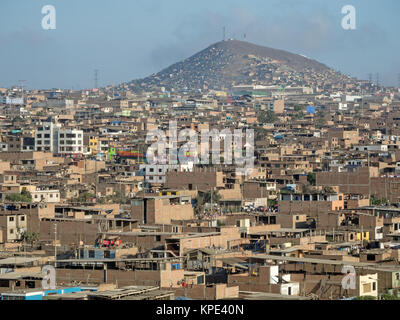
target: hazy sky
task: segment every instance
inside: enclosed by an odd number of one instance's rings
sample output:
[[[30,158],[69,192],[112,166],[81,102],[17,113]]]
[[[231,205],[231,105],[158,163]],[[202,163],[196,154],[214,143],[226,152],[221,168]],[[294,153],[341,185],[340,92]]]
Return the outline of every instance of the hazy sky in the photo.
[[[367,80],[367,73],[380,73],[381,84],[397,85],[400,72],[400,42],[398,33],[400,29],[400,0],[392,0],[201,0],[23,0],[0,0],[0,87],[18,85],[18,80],[26,80],[27,88],[69,88],[80,89],[94,87],[94,69],[98,69],[99,85],[116,84],[149,75],[193,54],[222,39],[222,27],[226,27],[226,35],[242,41],[244,33],[249,42],[306,55],[346,74]],[[341,10],[344,5],[353,5],[356,9],[356,30],[344,30],[341,26],[342,15]],[[53,5],[56,10],[56,30],[42,30],[42,9],[44,5]]]

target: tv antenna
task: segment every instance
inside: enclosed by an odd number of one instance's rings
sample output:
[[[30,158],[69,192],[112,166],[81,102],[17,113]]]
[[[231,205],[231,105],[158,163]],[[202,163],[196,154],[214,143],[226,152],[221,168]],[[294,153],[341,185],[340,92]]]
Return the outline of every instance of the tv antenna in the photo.
[[[225,33],[226,29],[225,31],[225,25],[223,28],[223,41],[225,41]]]

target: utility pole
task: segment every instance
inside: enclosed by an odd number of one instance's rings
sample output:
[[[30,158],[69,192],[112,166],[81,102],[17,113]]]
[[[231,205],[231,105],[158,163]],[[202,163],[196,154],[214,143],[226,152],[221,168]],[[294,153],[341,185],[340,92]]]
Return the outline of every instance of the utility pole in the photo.
[[[363,249],[363,225],[361,225],[361,246]]]
[[[55,255],[54,253],[55,263],[55,269],[57,266],[57,223],[54,224],[55,230],[55,238],[54,249]]]

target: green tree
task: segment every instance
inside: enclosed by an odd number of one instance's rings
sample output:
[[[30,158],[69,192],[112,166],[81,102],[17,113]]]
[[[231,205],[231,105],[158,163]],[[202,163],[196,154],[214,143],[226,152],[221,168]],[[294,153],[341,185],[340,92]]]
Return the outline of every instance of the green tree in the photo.
[[[195,198],[194,210],[196,215],[199,215],[203,213],[205,204],[204,199],[204,195],[200,194]]]
[[[261,123],[274,123],[276,120],[277,122],[277,117],[275,113],[272,111],[269,110],[261,112],[258,116],[258,122]]]
[[[215,204],[219,202],[221,198],[220,193],[219,195],[218,191],[213,190],[212,192],[211,190],[204,193],[203,192],[199,192],[197,198],[196,196],[194,208],[196,214],[199,215],[203,213],[204,212],[204,208],[206,203],[211,203]],[[212,195],[212,202],[211,199],[211,193]]]
[[[316,186],[316,173],[312,172],[309,172],[307,175],[307,180],[310,185],[315,186]]]
[[[359,296],[361,297],[356,297],[355,300],[376,300],[376,297],[372,296]]]
[[[375,196],[371,196],[370,201],[370,205],[379,206],[389,204],[389,200],[388,200],[384,198],[376,198]]]
[[[225,223],[220,220],[217,220],[217,226],[220,227],[225,225]]]
[[[31,245],[35,242],[39,240],[39,234],[35,232],[24,231],[21,236],[21,240],[25,241],[26,242],[31,244]]]
[[[205,198],[204,198],[206,203],[214,203],[214,204],[219,202],[221,198],[220,193],[219,195],[218,191],[212,190],[213,191],[209,191],[205,194]],[[212,202],[211,199],[211,195],[212,197]]]
[[[23,189],[21,193],[14,193],[6,195],[6,200],[13,202],[32,202],[32,197],[30,192]]]
[[[89,192],[86,192],[81,194],[76,198],[72,199],[72,202],[85,203],[89,201],[90,200],[95,198],[95,196],[94,194]]]
[[[394,295],[388,294],[383,294],[381,298],[381,300],[400,300],[400,298]]]

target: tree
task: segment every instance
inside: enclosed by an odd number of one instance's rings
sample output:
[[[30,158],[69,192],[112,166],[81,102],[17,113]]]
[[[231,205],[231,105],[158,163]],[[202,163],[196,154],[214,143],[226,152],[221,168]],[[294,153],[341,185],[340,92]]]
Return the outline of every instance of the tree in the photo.
[[[310,172],[307,175],[307,181],[308,181],[310,185],[315,186],[316,186],[316,173]]]
[[[203,213],[204,209],[204,204],[205,206],[204,200],[204,196],[199,193],[199,194],[195,199],[194,210],[196,215],[199,215]]]
[[[225,226],[225,223],[220,220],[217,220],[217,225],[218,227]]]
[[[219,195],[218,191],[212,190],[214,191],[208,191],[204,193],[200,192],[199,192],[197,198],[196,196],[194,208],[196,214],[199,215],[203,213],[204,212],[204,208],[206,203],[211,203],[211,202],[214,204],[219,202],[221,198],[220,193]],[[212,202],[211,200],[211,193],[212,195]]]
[[[381,298],[381,300],[400,300],[400,298],[394,295],[388,294],[383,294]]]
[[[356,297],[355,300],[376,300],[376,297],[372,296],[359,296],[361,297]]]
[[[89,192],[86,192],[79,195],[78,198],[74,198],[72,201],[72,202],[85,203],[89,201],[90,200],[95,198],[95,196],[94,194]]]
[[[30,192],[23,189],[21,193],[15,193],[9,194],[6,196],[6,200],[13,202],[32,202],[32,197]]]
[[[370,203],[370,205],[379,206],[389,204],[389,201],[387,199],[383,198],[376,198],[375,196],[371,196]]]
[[[316,115],[315,120],[315,127],[317,128],[321,128],[325,126],[327,122],[324,116],[323,112],[319,111]]]
[[[31,244],[31,245],[35,242],[39,240],[39,234],[35,232],[24,231],[21,236],[21,240],[22,240]]]
[[[277,119],[277,117],[273,111],[267,110],[269,111],[261,112],[258,117],[258,122],[261,123],[272,123],[276,121]]]
[[[207,191],[207,193],[205,195],[205,202],[208,203],[218,203],[220,201],[221,197],[218,191],[213,190],[211,191]],[[212,202],[211,199],[211,195],[212,197]]]

